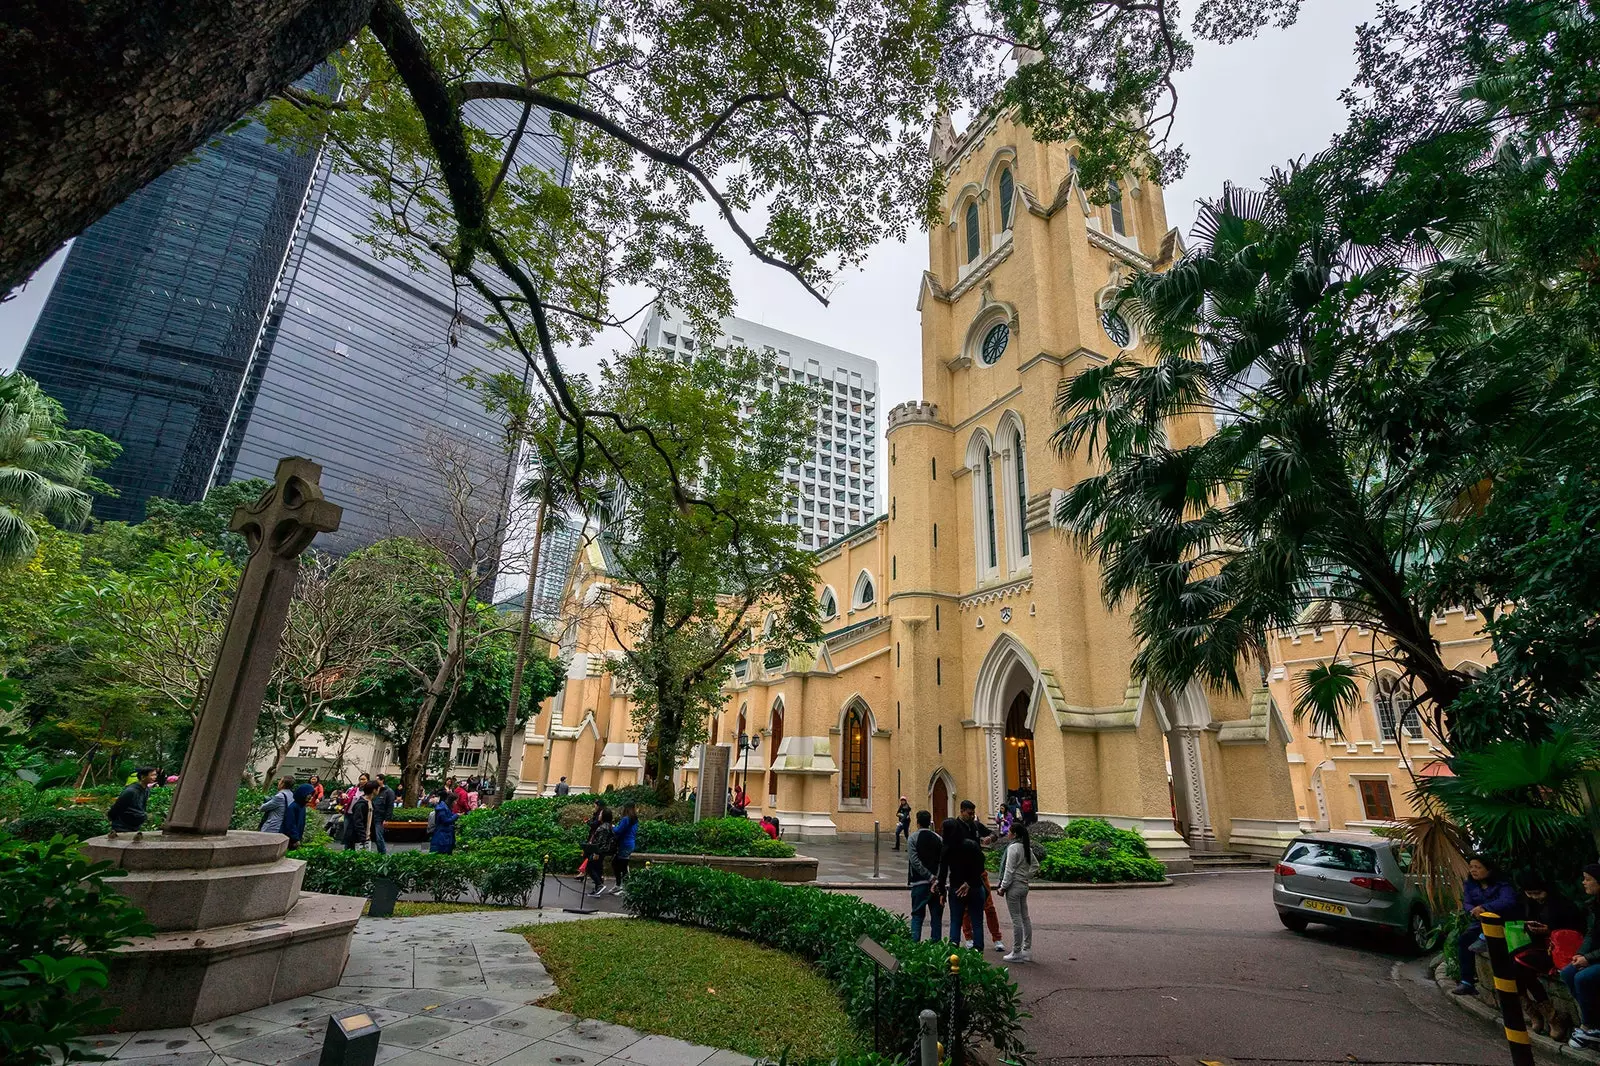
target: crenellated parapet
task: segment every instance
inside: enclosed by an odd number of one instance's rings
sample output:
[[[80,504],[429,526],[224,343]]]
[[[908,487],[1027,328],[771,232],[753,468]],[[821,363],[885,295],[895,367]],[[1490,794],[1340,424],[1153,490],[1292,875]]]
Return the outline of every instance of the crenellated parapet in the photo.
[[[917,423],[940,424],[937,404],[926,401],[907,401],[896,405],[888,412],[886,425],[888,431],[892,431],[902,425]]]

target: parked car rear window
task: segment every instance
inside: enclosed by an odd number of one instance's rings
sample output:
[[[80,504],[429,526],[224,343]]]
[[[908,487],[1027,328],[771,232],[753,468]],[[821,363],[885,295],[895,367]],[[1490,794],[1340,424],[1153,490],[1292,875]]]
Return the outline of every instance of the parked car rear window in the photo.
[[[1372,848],[1351,844],[1331,842],[1304,841],[1292,844],[1284,860],[1291,864],[1356,873],[1376,873],[1376,853]]]

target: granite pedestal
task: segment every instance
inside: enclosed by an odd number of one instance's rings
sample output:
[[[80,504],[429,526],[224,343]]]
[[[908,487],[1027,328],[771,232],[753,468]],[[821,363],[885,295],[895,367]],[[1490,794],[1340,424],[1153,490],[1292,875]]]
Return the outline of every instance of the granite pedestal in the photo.
[[[111,863],[128,873],[107,883],[143,909],[157,932],[116,950],[109,962],[110,984],[102,998],[122,1010],[115,1025],[125,1031],[191,1026],[338,985],[364,899],[301,892],[305,863],[285,858],[287,839],[279,834],[231,832],[215,836],[144,834],[94,838],[81,845],[88,858]]]

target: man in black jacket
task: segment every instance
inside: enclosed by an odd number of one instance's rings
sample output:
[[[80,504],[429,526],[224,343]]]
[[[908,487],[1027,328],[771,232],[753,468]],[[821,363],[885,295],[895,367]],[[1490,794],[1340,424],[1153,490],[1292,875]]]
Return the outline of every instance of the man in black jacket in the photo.
[[[135,780],[125,787],[109,809],[108,816],[112,832],[138,832],[147,818],[148,793],[156,778],[156,770],[152,767],[141,767],[135,770]]]
[[[383,823],[392,819],[397,796],[386,780],[386,775],[380,774],[377,777],[378,790],[372,800],[373,814],[373,833],[372,840],[378,853],[383,854],[387,852]]]
[[[963,914],[968,915],[973,932],[973,945],[979,952],[983,950],[983,912],[985,896],[983,877],[985,858],[981,847],[982,829],[977,823],[975,804],[968,799],[960,802],[960,818],[946,818],[942,829],[943,848],[938,877],[938,892],[949,902],[951,927],[949,940],[959,944]]]

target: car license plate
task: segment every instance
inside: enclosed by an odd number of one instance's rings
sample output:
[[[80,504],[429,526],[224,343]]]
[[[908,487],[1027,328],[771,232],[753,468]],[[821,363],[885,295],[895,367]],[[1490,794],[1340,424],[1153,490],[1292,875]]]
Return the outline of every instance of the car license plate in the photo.
[[[1302,901],[1302,907],[1336,915],[1348,915],[1347,908],[1343,905],[1308,899]]]

